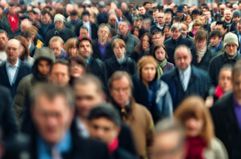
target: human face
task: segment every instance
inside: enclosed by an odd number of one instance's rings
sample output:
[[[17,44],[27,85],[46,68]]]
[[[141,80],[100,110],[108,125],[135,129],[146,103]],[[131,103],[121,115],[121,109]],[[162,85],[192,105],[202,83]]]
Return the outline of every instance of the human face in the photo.
[[[120,32],[120,34],[125,36],[125,34],[126,36],[129,31],[128,24],[125,22],[120,22],[118,26],[118,28]]]
[[[55,24],[55,28],[58,30],[62,30],[64,27],[64,23],[61,21],[56,21]]]
[[[8,41],[8,38],[6,34],[4,33],[0,33],[0,51],[6,50],[5,49],[6,45]]]
[[[156,46],[157,46],[161,44],[162,45],[164,41],[164,37],[165,39],[164,35],[163,37],[161,33],[157,33],[152,36],[152,41],[155,47]]]
[[[184,124],[185,124],[186,134],[189,137],[196,137],[200,135],[202,131],[204,123],[203,124],[203,120],[194,118],[190,118],[186,120]]]
[[[166,13],[165,15],[164,13],[164,20],[166,24],[170,24],[172,20],[172,15],[170,13]]]
[[[44,59],[40,60],[39,61],[37,65],[38,71],[41,75],[47,76],[49,74],[50,70],[50,62],[46,60],[42,60]]]
[[[50,76],[50,81],[55,84],[62,86],[64,86],[68,85],[69,79],[69,71],[67,66],[62,64],[54,64],[51,71]]]
[[[225,10],[224,13],[224,17],[225,21],[229,21],[227,22],[231,21],[232,17],[232,13],[231,10]]]
[[[51,18],[50,15],[46,14],[42,15],[41,16],[41,21],[43,24],[47,24],[51,22]]]
[[[121,107],[125,107],[128,102],[130,101],[131,95],[131,88],[129,80],[125,77],[120,78],[122,79],[115,80],[111,83],[111,87],[110,90],[111,96],[116,103]]]
[[[143,50],[145,50],[149,49],[150,45],[149,41],[149,37],[147,35],[143,37],[142,40],[142,46]]]
[[[241,74],[236,74],[238,75],[233,74],[232,77],[233,75],[232,79],[233,91],[235,98],[240,100],[241,98]]]
[[[232,76],[232,71],[228,69],[225,69],[220,71],[219,76],[218,84],[222,89],[225,93],[226,92],[232,90],[232,80],[231,82]]]
[[[50,43],[50,50],[51,48],[54,53],[55,57],[61,56],[60,55],[63,48],[63,44],[62,46],[61,42],[57,41],[54,41]]]
[[[54,145],[58,143],[64,136],[66,132],[69,128],[73,117],[73,110],[69,108],[69,107],[65,98],[66,97],[60,96],[56,96],[55,98],[51,99],[47,98],[47,97],[43,95],[38,97],[35,105],[33,106],[32,111],[32,117],[34,122],[41,137],[48,143],[52,145]]]
[[[89,124],[90,136],[94,138],[99,139],[104,142],[104,143],[109,144],[118,136],[119,132],[120,129],[111,121],[105,118],[96,118],[98,119],[94,119],[90,121],[89,120]]]
[[[237,29],[241,34],[241,22],[238,22],[237,25]]]
[[[79,52],[82,57],[86,59],[90,57],[92,54],[92,47],[90,42],[86,40],[87,41],[82,41],[79,46]]]
[[[228,56],[233,57],[237,54],[237,50],[238,46],[236,44],[232,43],[228,44],[225,46],[225,52]]]
[[[190,54],[187,49],[188,48],[184,48],[182,47],[178,49],[177,49],[174,56],[174,60],[176,65],[178,69],[183,70],[187,69],[190,64],[191,64],[192,58]]]
[[[109,27],[101,27],[100,29],[99,27],[98,34],[98,39],[105,40],[107,40],[109,38],[109,34],[110,32],[108,28]]]
[[[155,77],[157,72],[156,71],[156,66],[153,64],[149,63],[149,64],[144,65],[142,69],[141,70],[141,77],[144,83],[147,83],[153,81]]]
[[[195,45],[198,51],[199,50],[204,49],[207,45],[207,40],[205,39],[201,39],[203,40],[197,40],[195,41]]]
[[[124,46],[119,45],[121,44],[116,43],[113,49],[114,53],[116,58],[118,59],[122,58],[125,54],[125,50],[126,51]]]
[[[77,78],[77,77],[81,77],[85,72],[85,70],[83,66],[75,62],[72,62],[70,65],[70,76]]]
[[[78,56],[78,51],[76,46],[72,46],[74,47],[71,47],[68,49],[68,53],[69,57],[74,57]]]
[[[89,35],[88,30],[83,28],[81,28],[79,32],[79,34],[80,38],[87,37],[88,39]]]
[[[172,37],[175,41],[176,40],[180,37],[181,33],[179,30],[176,29],[172,31]]]
[[[6,50],[7,58],[10,63],[14,64],[16,63],[18,58],[20,54],[20,42],[18,40],[12,39],[13,40],[9,40],[7,43]]]
[[[214,47],[216,47],[220,44],[221,40],[222,39],[217,36],[214,36],[210,38],[210,45]]]
[[[163,61],[165,58],[166,54],[165,50],[161,47],[155,51],[155,56],[158,61]]]
[[[165,21],[164,20],[164,13],[160,12],[157,14],[157,21],[159,25],[163,25]]]
[[[76,98],[75,103],[79,117],[86,119],[89,113],[92,109],[93,108],[104,102],[104,97],[102,93],[98,90],[96,85],[92,83],[88,83],[84,85],[77,85],[74,87],[75,97]]]
[[[154,140],[153,146],[152,148],[151,159],[184,159],[185,150],[184,149],[185,146],[181,144],[180,133],[175,131],[170,131],[172,132],[165,132],[155,137]]]

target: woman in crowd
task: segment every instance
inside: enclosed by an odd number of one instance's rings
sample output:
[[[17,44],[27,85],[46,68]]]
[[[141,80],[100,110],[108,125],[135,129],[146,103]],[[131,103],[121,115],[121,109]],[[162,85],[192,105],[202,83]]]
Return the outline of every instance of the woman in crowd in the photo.
[[[171,98],[167,84],[162,81],[159,79],[158,66],[157,61],[151,56],[144,56],[139,60],[138,65],[138,71],[137,75],[133,78],[134,88],[134,96],[137,102],[147,107],[151,113],[155,123],[159,120],[167,117],[171,117],[173,108],[172,107],[172,102]]]
[[[213,125],[209,111],[207,107],[205,107],[205,103],[204,100],[199,97],[195,96],[191,96],[191,97],[186,98],[177,108],[174,114],[174,115],[183,125],[185,129],[186,139],[187,150],[186,153],[186,159],[227,159],[227,153],[223,143],[214,136],[214,130]]]
[[[159,45],[161,46],[156,46],[153,51],[154,51],[153,55],[156,60],[157,60],[158,64],[158,71],[160,75],[161,75],[166,72],[174,68],[174,64],[171,63],[167,61],[168,56],[167,55],[165,48],[163,45]]]
[[[71,38],[69,39],[68,39],[66,43],[64,45],[64,49],[67,53],[69,58],[78,56],[77,41],[77,39],[75,38]]]
[[[84,61],[81,57],[77,56],[76,57],[72,57],[69,59],[70,69],[70,85],[72,86],[74,83],[75,79],[79,78],[80,77],[85,74],[86,70],[86,66]]]
[[[138,62],[138,60],[142,57],[146,55],[150,55],[151,39],[151,35],[148,33],[144,33],[140,39],[140,44],[136,46],[138,47],[135,48],[135,51],[131,54],[131,58],[137,62]]]

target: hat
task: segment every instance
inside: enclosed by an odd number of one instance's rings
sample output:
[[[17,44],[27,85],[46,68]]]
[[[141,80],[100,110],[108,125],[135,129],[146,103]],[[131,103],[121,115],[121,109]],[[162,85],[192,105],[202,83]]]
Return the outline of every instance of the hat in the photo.
[[[61,14],[56,14],[54,18],[54,24],[56,21],[60,21],[64,22],[65,21],[65,17]]]
[[[237,35],[231,32],[230,32],[226,34],[224,38],[224,49],[226,46],[227,45],[231,43],[236,44],[238,47],[239,45],[238,39]]]
[[[233,13],[233,17],[241,17],[241,14],[239,10],[235,10]]]

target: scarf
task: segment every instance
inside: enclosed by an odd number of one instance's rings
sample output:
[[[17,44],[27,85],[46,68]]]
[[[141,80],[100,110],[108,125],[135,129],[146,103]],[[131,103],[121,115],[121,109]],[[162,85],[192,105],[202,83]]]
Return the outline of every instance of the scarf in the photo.
[[[205,48],[198,50],[197,51],[197,62],[200,63],[202,59],[206,52],[207,48],[206,46]]]
[[[218,99],[222,97],[224,93],[224,92],[220,86],[217,86],[215,89],[215,95]]]
[[[119,145],[119,143],[118,138],[116,138],[109,144],[108,145],[108,150],[110,154],[111,154],[118,149]]]
[[[164,61],[159,61],[158,66],[158,71],[159,75],[162,75],[164,72],[164,67],[165,67],[167,63],[167,59],[162,60]]]
[[[204,156],[204,150],[207,146],[207,145],[203,138],[201,137],[187,137],[186,141],[187,151],[186,155],[186,159],[205,159]]]

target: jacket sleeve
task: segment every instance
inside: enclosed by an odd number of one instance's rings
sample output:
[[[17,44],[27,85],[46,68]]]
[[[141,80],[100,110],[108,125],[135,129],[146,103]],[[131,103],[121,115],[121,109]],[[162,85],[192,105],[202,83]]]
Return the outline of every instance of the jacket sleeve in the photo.
[[[164,117],[172,117],[173,115],[173,108],[172,99],[170,94],[169,91],[167,91],[163,99],[164,101],[164,105],[163,103],[164,109],[163,111]]]

